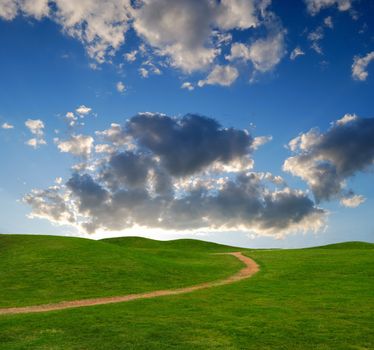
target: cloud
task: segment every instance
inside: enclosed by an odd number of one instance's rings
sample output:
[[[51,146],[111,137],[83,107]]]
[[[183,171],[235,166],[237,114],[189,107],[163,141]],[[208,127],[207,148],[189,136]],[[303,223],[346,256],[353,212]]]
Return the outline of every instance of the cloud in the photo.
[[[126,126],[126,133],[134,139],[138,145],[152,152],[155,156],[159,157],[160,161],[170,174],[177,176],[184,176],[201,170],[207,166],[217,162],[228,163],[236,160],[249,153],[253,138],[247,131],[230,128],[222,128],[220,124],[213,119],[197,115],[191,114],[185,116],[181,118],[173,118],[160,114],[144,113],[136,116],[130,119]]]
[[[65,116],[65,120],[67,121],[69,126],[71,127],[75,126],[78,120],[78,117],[73,114],[75,113],[71,112],[67,112]]]
[[[234,43],[231,47],[231,53],[226,58],[230,61],[240,60],[252,62],[255,71],[263,73],[272,70],[281,60],[285,53],[284,40],[285,31],[281,31],[270,35],[265,39],[259,39],[248,45],[240,43]]]
[[[84,116],[86,116],[88,114],[92,111],[92,108],[88,107],[84,106],[86,105],[82,105],[77,108],[76,107],[76,111],[79,115]]]
[[[73,154],[75,156],[79,156],[86,157],[91,154],[92,149],[94,140],[91,136],[81,135],[72,135],[70,139],[63,141],[58,139],[54,139],[60,152]]]
[[[308,34],[308,39],[311,43],[311,48],[316,52],[319,54],[323,54],[323,51],[320,45],[320,41],[324,38],[324,30],[322,26],[319,26],[313,31]]]
[[[305,180],[313,192],[317,202],[338,198],[342,199],[342,203],[357,203],[357,198],[353,200],[343,199],[347,196],[346,181],[357,173],[365,171],[372,167],[374,160],[374,118],[365,119],[354,115],[346,115],[342,118],[334,122],[330,128],[324,134],[315,128],[305,133],[301,134],[289,143],[289,147],[295,154],[284,162],[283,168],[292,174],[300,177]],[[355,198],[352,191],[348,190],[349,197]]]
[[[15,127],[11,124],[6,122],[4,122],[1,126],[2,129],[6,129],[7,130],[12,129]]]
[[[25,123],[25,125],[29,130],[35,137],[30,139],[25,143],[35,149],[42,145],[43,145],[47,144],[44,138],[44,126],[45,128],[43,121],[42,121],[38,119],[34,120],[32,119],[28,119]]]
[[[304,0],[307,6],[307,10],[311,15],[315,15],[323,9],[333,6],[337,7],[339,11],[346,11],[350,9],[354,0]]]
[[[71,225],[75,223],[76,218],[74,214],[74,210],[71,206],[70,208],[69,195],[68,193],[61,194],[61,190],[66,188],[64,186],[56,185],[44,190],[33,190],[28,194],[23,197],[23,202],[31,206],[32,210],[31,214],[27,216],[30,218],[41,218],[46,219],[56,224],[62,225],[67,224]]]
[[[203,87],[205,85],[214,85],[229,86],[236,80],[239,75],[239,74],[238,70],[234,67],[229,65],[226,66],[216,65],[213,69],[209,74],[206,79],[198,81],[198,85],[199,87]]]
[[[194,85],[190,82],[184,82],[181,86],[182,89],[186,89],[190,91],[194,90]]]
[[[370,63],[370,62],[374,60],[374,51],[372,51],[365,56],[363,57],[356,56],[354,57],[354,61],[352,65],[352,78],[360,81],[364,81],[367,79],[368,75],[367,68]]]
[[[6,20],[11,20],[15,18],[18,14],[20,12],[27,16],[31,16],[37,19],[41,19],[43,16],[47,16],[49,12],[48,0],[0,0],[0,17]]]
[[[360,195],[357,195],[351,194],[347,196],[342,198],[340,201],[341,205],[351,208],[355,208],[362,204],[366,200],[364,196]]]
[[[135,13],[134,29],[149,45],[157,50],[160,55],[168,56],[172,66],[179,68],[186,72],[190,72],[203,69],[212,64],[219,51],[212,43],[212,29],[216,28],[223,31],[235,29],[242,30],[258,26],[260,11],[264,9],[266,1],[238,0],[225,0],[218,2],[214,2],[207,0],[193,0],[189,1],[177,0],[158,0],[154,1],[146,0]],[[177,26],[173,19],[178,18]]]
[[[324,21],[324,25],[328,28],[332,29],[334,27],[333,23],[332,18],[333,17],[329,16],[325,18]]]
[[[156,57],[159,64],[164,67],[170,66],[187,73],[212,70],[217,64],[222,64],[225,46],[234,41],[239,44],[233,32],[251,30],[250,35],[258,38],[252,49],[252,61],[259,71],[265,71],[276,65],[281,58],[279,45],[283,45],[284,32],[276,15],[269,10],[271,0],[223,0],[219,1],[205,0],[110,0],[103,2],[95,0],[76,1],[70,0],[0,0],[0,18],[11,20],[20,15],[41,19],[46,18],[59,24],[64,33],[80,41],[86,49],[88,56],[94,61],[89,65],[96,70],[104,62],[113,63],[113,58],[124,44],[129,29],[137,36],[136,47],[122,56],[126,62],[133,62],[138,58],[143,66],[139,72],[142,77],[148,77],[149,73],[161,74],[160,68],[155,66],[147,66],[152,58]],[[271,32],[261,39],[265,32]],[[278,32],[283,34],[277,37]]]
[[[305,53],[300,47],[296,47],[291,53],[290,55],[290,59],[293,60],[294,60],[299,56],[305,55]]]
[[[116,87],[117,91],[121,93],[122,93],[126,90],[126,86],[122,83],[124,82],[119,81],[118,83],[117,81]]]
[[[137,53],[138,55],[138,50],[134,50],[130,52],[129,52],[125,54],[124,55],[124,59],[125,57],[126,61],[130,62],[134,62],[136,59]]]
[[[148,78],[149,74],[149,71],[143,67],[139,68],[139,74],[142,76],[140,77],[147,78]]]
[[[123,230],[134,227],[170,230],[198,230],[241,231],[280,237],[295,231],[317,230],[324,226],[326,212],[315,205],[305,192],[289,188],[281,177],[266,173],[257,173],[248,171],[253,164],[250,158],[255,140],[246,130],[224,128],[214,119],[192,114],[179,118],[149,112],[139,114],[129,119],[123,126],[112,124],[110,129],[96,133],[98,137],[105,138],[112,150],[104,158],[87,160],[85,166],[79,166],[65,185],[56,185],[46,190],[35,190],[24,197],[24,201],[30,205],[32,210],[31,217],[40,217],[62,224],[69,223],[84,232]]]

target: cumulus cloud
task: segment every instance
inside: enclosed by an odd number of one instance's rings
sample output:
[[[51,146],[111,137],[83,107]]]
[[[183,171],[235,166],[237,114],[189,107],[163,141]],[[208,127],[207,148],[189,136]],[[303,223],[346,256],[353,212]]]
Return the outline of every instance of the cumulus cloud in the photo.
[[[289,147],[295,154],[284,162],[284,170],[302,178],[310,187],[317,201],[328,200],[336,198],[342,199],[342,203],[350,204],[358,203],[359,197],[355,197],[352,191],[348,189],[349,199],[347,197],[346,183],[348,179],[360,172],[368,170],[372,167],[374,160],[374,118],[365,119],[354,115],[346,115],[342,118],[334,122],[330,128],[324,134],[315,128],[307,132],[301,134],[289,143]]]
[[[126,89],[126,87],[123,82],[119,81],[118,83],[117,81],[116,87],[117,91],[121,93],[123,93]]]
[[[7,130],[12,129],[15,127],[11,124],[6,122],[4,122],[1,126],[2,129],[6,129]]]
[[[161,54],[169,57],[172,65],[185,71],[189,72],[205,68],[211,64],[219,53],[219,49],[212,44],[212,27],[224,31],[238,29],[242,30],[258,26],[260,13],[266,7],[267,1],[237,0],[225,0],[218,2],[214,2],[207,0],[195,0],[191,1],[175,0],[159,0],[155,1],[145,0],[142,5],[136,12],[134,26],[135,30],[153,47]],[[174,18],[178,18],[178,24],[175,23]]]
[[[370,62],[374,60],[374,51],[373,51],[362,57],[356,56],[354,57],[354,61],[352,67],[352,77],[357,80],[361,81],[365,81],[367,79],[368,75],[367,68],[370,63]]]
[[[317,230],[324,226],[325,211],[317,207],[304,191],[290,189],[282,178],[268,173],[256,173],[249,170],[253,164],[251,157],[256,139],[245,130],[222,127],[216,120],[198,115],[189,114],[179,119],[156,113],[141,113],[127,120],[124,125],[112,124],[110,129],[97,133],[98,137],[105,139],[102,149],[111,148],[99,162],[94,159],[84,166],[79,166],[65,185],[58,184],[46,190],[35,190],[25,196],[24,201],[31,206],[33,217],[43,217],[57,223],[73,225],[86,232],[121,230],[136,227],[194,231],[199,230],[242,231],[279,237],[294,231]]]
[[[184,82],[181,86],[182,89],[186,89],[190,91],[194,90],[194,85],[190,82]]]
[[[71,112],[67,112],[64,119],[65,119],[70,127],[71,127],[75,126],[78,120],[78,117],[73,114],[75,113]]]
[[[213,69],[209,74],[206,79],[198,81],[198,85],[199,87],[203,87],[205,85],[214,85],[229,86],[236,80],[239,75],[239,74],[238,70],[234,67],[229,65],[226,66],[216,65]]]
[[[335,6],[337,7],[339,11],[346,11],[350,9],[354,0],[305,0],[307,7],[308,12],[312,15],[315,15],[323,9],[330,7]]]
[[[366,200],[364,196],[360,195],[358,195],[350,194],[350,195],[343,197],[340,201],[341,205],[345,206],[346,207],[355,208],[362,204]]]
[[[277,32],[283,31],[275,14],[268,10],[271,0],[223,0],[219,1],[205,0],[141,0],[137,1],[127,0],[110,0],[103,2],[95,0],[87,0],[78,2],[71,0],[0,0],[0,18],[12,21],[18,14],[38,19],[47,18],[58,23],[66,34],[79,40],[85,47],[88,54],[95,62],[91,62],[90,66],[97,70],[99,64],[112,61],[118,50],[124,44],[127,33],[130,29],[136,34],[139,40],[138,47],[124,54],[123,58],[128,62],[134,62],[138,57],[142,65],[149,63],[149,57],[157,57],[164,67],[171,66],[188,73],[205,70],[212,70],[216,64],[222,64],[224,47],[233,41],[232,31],[252,29],[263,35],[263,26],[273,33],[264,39],[259,38],[253,45],[251,59],[258,70],[265,71],[276,65],[282,57],[283,35],[277,36]],[[148,66],[138,70],[142,77],[147,77],[150,73],[161,74],[160,67]],[[276,30],[270,28],[276,26]]]
[[[231,47],[231,53],[226,58],[230,61],[240,60],[249,61],[252,63],[255,70],[263,73],[272,70],[281,60],[285,53],[284,40],[285,31],[281,31],[270,35],[264,39],[259,39],[248,45],[240,43],[234,43]]]
[[[43,121],[42,121],[38,119],[32,120],[34,119],[28,119],[25,123],[25,125],[29,130],[35,137],[32,138],[27,141],[26,144],[36,149],[37,148],[42,145],[43,145],[47,144],[44,138],[44,126],[45,128]]]
[[[75,156],[79,156],[86,157],[91,154],[92,149],[94,140],[91,136],[83,135],[72,135],[70,139],[63,141],[64,140],[54,139],[60,152],[73,154]]]
[[[76,107],[76,111],[79,115],[84,116],[88,115],[92,110],[93,109],[84,105],[82,105],[77,108]]]
[[[137,53],[138,55],[138,50],[134,50],[125,54],[124,55],[125,60],[129,62],[134,62],[136,59]]]

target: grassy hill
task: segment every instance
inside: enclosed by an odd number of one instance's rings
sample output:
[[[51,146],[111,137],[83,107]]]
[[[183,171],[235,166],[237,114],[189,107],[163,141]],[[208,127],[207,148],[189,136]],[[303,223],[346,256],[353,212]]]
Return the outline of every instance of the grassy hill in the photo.
[[[240,269],[241,264],[232,257],[207,254],[204,250],[205,242],[194,244],[194,248],[178,249],[172,245],[140,238],[132,238],[121,240],[108,240],[98,241],[76,238],[22,235],[0,235],[0,307],[34,305],[69,300],[106,296],[112,296],[186,286],[225,277]]]
[[[199,291],[189,294],[115,304],[37,314],[0,316],[0,349],[258,349],[373,349],[374,307],[374,245],[355,242],[311,249],[289,250],[252,250],[233,248],[205,242],[190,240],[162,242],[133,237],[95,241],[79,239],[35,236],[0,236],[0,302],[5,306],[25,305],[96,296],[116,295],[192,284],[224,277],[240,269],[240,263],[230,256],[214,255],[209,253],[239,250],[256,260],[261,265],[261,271],[250,279],[233,284]]]

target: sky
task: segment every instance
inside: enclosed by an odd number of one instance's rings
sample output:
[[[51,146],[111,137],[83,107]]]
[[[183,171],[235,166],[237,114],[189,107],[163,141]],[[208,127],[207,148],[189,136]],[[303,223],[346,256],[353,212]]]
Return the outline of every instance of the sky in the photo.
[[[138,235],[157,239],[194,238],[247,247],[270,247],[293,248],[356,240],[374,242],[373,208],[374,120],[372,104],[374,93],[374,3],[369,0],[299,0],[287,6],[285,2],[266,0],[88,0],[80,2],[69,0],[0,0],[0,233],[47,234],[86,237],[96,239],[115,236]]]

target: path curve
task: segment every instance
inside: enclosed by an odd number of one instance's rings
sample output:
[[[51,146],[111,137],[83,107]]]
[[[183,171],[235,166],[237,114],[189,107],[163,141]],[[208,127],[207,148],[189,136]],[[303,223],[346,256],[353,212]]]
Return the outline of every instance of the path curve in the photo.
[[[259,267],[257,263],[250,258],[245,256],[240,252],[233,252],[229,253],[221,253],[231,255],[243,262],[245,266],[239,272],[224,279],[215,281],[202,283],[197,285],[177,289],[163,290],[120,296],[78,300],[58,302],[58,303],[21,307],[6,308],[0,309],[0,315],[12,314],[35,313],[59,310],[82,307],[114,303],[125,302],[138,299],[145,299],[163,296],[183,294],[199,290],[233,283],[250,277],[259,271]]]

